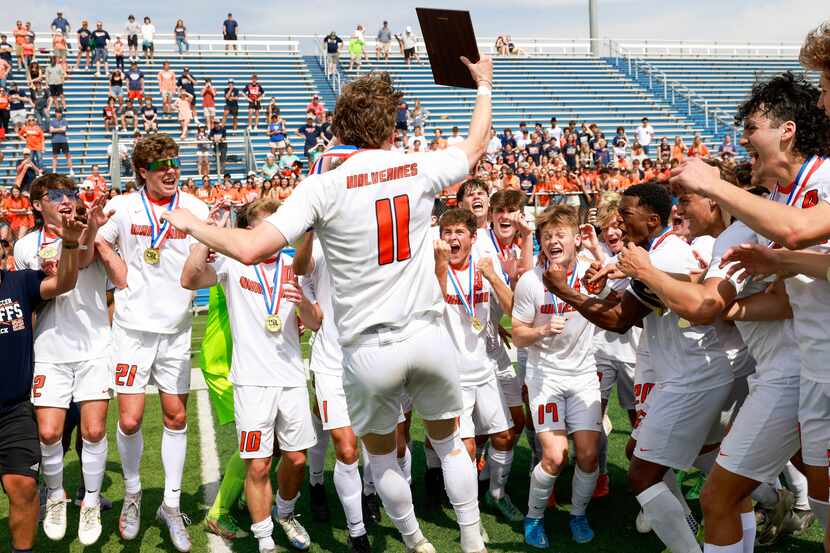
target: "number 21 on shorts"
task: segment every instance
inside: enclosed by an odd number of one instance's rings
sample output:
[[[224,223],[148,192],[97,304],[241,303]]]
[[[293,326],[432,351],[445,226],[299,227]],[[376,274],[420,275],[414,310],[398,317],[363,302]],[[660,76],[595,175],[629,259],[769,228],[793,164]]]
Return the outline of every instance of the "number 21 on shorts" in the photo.
[[[115,379],[115,384],[118,386],[124,386],[128,387],[133,386],[137,369],[137,365],[131,365],[123,363],[116,364]]]

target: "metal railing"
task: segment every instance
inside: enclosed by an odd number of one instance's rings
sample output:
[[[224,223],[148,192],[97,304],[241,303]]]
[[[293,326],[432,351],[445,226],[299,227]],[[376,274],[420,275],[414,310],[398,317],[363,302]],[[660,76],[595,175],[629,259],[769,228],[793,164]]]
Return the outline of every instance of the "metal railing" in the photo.
[[[324,37],[320,36],[315,36],[315,41],[317,53],[317,60],[319,65],[336,96],[340,96],[342,85],[342,76],[339,67],[339,62],[334,65],[334,71],[330,73],[328,65],[328,54],[323,47],[323,41]]]
[[[627,54],[650,57],[752,57],[767,58],[771,57],[792,58],[797,57],[802,44],[785,42],[773,43],[756,43],[723,41],[703,42],[652,40],[627,41],[618,43],[619,48]]]

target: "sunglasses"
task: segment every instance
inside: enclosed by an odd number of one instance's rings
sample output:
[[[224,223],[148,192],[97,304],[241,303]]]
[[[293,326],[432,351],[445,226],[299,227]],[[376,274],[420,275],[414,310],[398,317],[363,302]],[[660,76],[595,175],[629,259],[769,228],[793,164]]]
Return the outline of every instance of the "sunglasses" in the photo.
[[[55,203],[60,203],[64,197],[71,201],[77,201],[79,197],[79,191],[72,189],[48,189],[44,195],[44,197],[47,197],[50,202]]]
[[[162,159],[151,162],[148,164],[147,169],[150,171],[159,171],[166,170],[171,168],[175,169],[179,169],[181,164],[179,158],[169,158],[167,159]]]

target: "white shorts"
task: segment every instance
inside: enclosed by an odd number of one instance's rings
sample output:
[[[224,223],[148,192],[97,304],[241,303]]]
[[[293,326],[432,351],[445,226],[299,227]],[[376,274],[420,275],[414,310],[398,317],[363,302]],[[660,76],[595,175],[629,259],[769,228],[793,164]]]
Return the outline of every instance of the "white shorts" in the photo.
[[[160,89],[160,93],[162,100],[168,99],[172,99],[175,95],[175,91],[161,91]]]
[[[598,378],[595,371],[578,376],[553,378],[549,377],[527,379],[529,405],[534,427],[536,432],[555,431],[566,431],[568,435],[578,431],[602,431],[601,400]]]
[[[633,410],[636,406],[634,395],[634,386],[635,364],[607,358],[596,355],[595,359],[600,380],[600,388],[602,400],[607,402],[611,395],[615,383],[617,384],[618,400],[621,407],[626,410]]]
[[[113,381],[108,359],[104,357],[71,363],[59,363],[35,362],[31,398],[32,404],[38,407],[51,407],[67,409],[72,401],[79,402],[98,400],[109,400],[112,396]]]
[[[346,399],[341,376],[321,373],[314,373],[315,394],[321,421],[324,430],[338,429],[351,426]]]
[[[523,384],[523,378],[517,374],[509,377],[498,376],[497,380],[506,404],[508,408],[521,407],[524,405],[522,390]]]
[[[750,393],[740,410],[732,426],[721,445],[717,463],[728,471],[759,482],[771,482],[776,480],[786,464],[801,446],[798,429],[798,410],[799,388],[797,380],[789,385],[774,385],[756,379],[751,385]]]
[[[507,406],[501,392],[496,378],[493,374],[485,383],[472,386],[462,386],[461,390],[463,399],[463,412],[460,418],[460,430],[461,438],[472,438],[478,435],[490,435],[497,434],[506,430],[512,426],[512,420]]]
[[[146,387],[152,380],[160,391],[171,394],[185,394],[189,392],[191,364],[190,358],[191,336],[191,329],[175,334],[162,334],[126,329],[113,321],[112,328],[112,355],[110,365],[114,375],[115,391],[120,394],[133,394],[144,393]]]
[[[830,383],[821,383],[801,376],[800,385],[800,392],[798,416],[801,434],[802,456],[805,464],[812,466],[828,466],[828,448],[830,448]]]
[[[377,328],[364,332],[355,342],[343,348],[344,360],[343,384],[348,401],[349,413],[355,433],[360,436],[370,433],[385,435],[394,431],[401,412],[401,393],[405,391],[412,397],[414,408],[426,421],[452,419],[460,415],[463,407],[457,369],[453,360],[456,354],[455,346],[437,318],[413,320],[405,329]]]
[[[239,386],[234,385],[234,402],[235,420],[240,453],[240,457],[244,459],[266,458],[273,455],[275,430],[280,449],[284,451],[303,451],[315,445],[317,441],[313,427],[307,387]]]
[[[205,159],[209,159],[210,157],[210,152],[208,151],[201,151],[197,150],[196,153],[196,158],[200,160],[204,158]]]
[[[729,396],[723,406],[721,412],[720,423],[713,426],[710,430],[705,443],[707,445],[717,444],[721,442],[736,419],[740,410],[747,398],[749,393],[749,386],[748,379],[753,375],[747,375],[740,377],[736,377],[732,384]]]
[[[638,458],[664,466],[680,470],[687,470],[698,456],[713,427],[720,427],[720,415],[732,389],[732,382],[716,388],[699,392],[689,392],[685,393],[668,391],[657,384],[648,398],[648,412],[639,424],[635,454]]]
[[[639,433],[640,422],[644,419],[648,411],[648,399],[655,386],[656,374],[650,366],[650,353],[646,350],[641,349],[637,353],[637,362],[635,366],[634,385],[633,395],[635,404],[636,416],[634,427],[631,433],[631,437],[636,440]]]
[[[205,119],[211,118],[215,118],[216,116],[216,108],[214,107],[204,107],[203,110],[203,115]]]

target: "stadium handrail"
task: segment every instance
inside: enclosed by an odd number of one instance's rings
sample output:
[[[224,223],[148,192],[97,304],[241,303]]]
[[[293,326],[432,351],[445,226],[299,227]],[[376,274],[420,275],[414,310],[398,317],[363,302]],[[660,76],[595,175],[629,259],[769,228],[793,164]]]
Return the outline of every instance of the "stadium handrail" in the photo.
[[[284,52],[295,53],[299,52],[299,39],[303,36],[289,35],[270,35],[248,34],[240,35],[238,40],[232,41],[227,41],[219,34],[188,33],[187,41],[193,51],[222,52],[227,45],[233,44],[247,51],[258,52]],[[157,33],[153,41],[155,52],[178,52],[174,34],[168,33]],[[42,50],[51,51],[52,45],[52,31],[36,31],[35,47]],[[75,33],[69,33],[69,41],[73,43],[76,39]],[[0,31],[12,37],[13,31]],[[116,32],[110,35],[115,36]]]
[[[339,64],[335,64],[335,71],[330,75],[327,68],[328,62],[327,57],[327,53],[323,48],[323,41],[324,37],[319,35],[315,35],[315,44],[317,52],[317,60],[318,64],[329,83],[336,96],[339,96],[341,92],[342,82],[343,78],[340,71]]]
[[[692,56],[697,57],[733,57],[737,56],[754,57],[796,57],[801,47],[800,43],[789,42],[767,43],[734,42],[726,41],[698,42],[663,40],[652,41],[648,40],[629,40],[616,43],[621,53],[629,56],[680,57]]]

